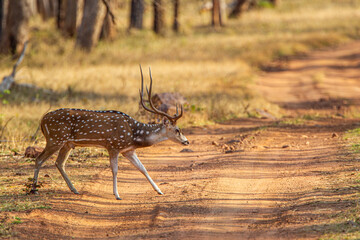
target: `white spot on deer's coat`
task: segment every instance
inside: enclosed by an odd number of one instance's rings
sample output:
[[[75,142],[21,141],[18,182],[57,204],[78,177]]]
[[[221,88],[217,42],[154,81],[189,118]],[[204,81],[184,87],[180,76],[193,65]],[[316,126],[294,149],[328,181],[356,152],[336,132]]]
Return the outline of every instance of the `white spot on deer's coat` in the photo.
[[[49,133],[49,131],[47,125],[45,123],[45,128],[47,132],[48,135]]]

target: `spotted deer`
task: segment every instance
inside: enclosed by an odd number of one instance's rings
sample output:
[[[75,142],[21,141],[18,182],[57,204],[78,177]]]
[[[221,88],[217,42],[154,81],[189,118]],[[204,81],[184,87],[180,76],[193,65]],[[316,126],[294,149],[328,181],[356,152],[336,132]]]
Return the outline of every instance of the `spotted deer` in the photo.
[[[151,98],[152,86],[152,80],[151,71],[149,68],[150,78],[150,87],[146,89],[148,97],[149,107],[144,103],[143,96],[143,88],[144,82],[142,70],[140,65],[141,79],[140,102],[144,109],[152,113],[163,116],[164,120],[159,124],[147,124],[137,121],[128,115],[118,111],[96,111],[81,109],[75,109],[63,108],[48,113],[43,116],[40,124],[42,132],[46,139],[46,146],[40,155],[36,158],[33,182],[31,193],[37,193],[37,186],[39,172],[41,165],[55,153],[59,151],[55,164],[70,189],[73,193],[78,194],[65,171],[65,164],[71,149],[78,147],[100,147],[104,148],[108,151],[110,159],[110,165],[113,177],[113,193],[118,200],[120,200],[117,187],[118,157],[120,153],[132,163],[147,179],[158,194],[163,194],[147,172],[145,168],[135,153],[135,149],[151,146],[157,143],[168,139],[187,146],[189,142],[176,125],[177,120],[183,116],[183,106],[181,105],[180,115],[176,105],[176,114],[173,116],[159,110],[154,105]]]

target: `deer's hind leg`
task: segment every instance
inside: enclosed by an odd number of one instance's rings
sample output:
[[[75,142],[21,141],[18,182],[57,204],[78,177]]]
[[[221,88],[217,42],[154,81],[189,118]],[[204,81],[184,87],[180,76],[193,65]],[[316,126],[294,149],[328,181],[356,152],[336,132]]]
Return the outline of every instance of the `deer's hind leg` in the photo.
[[[66,144],[60,149],[56,162],[55,163],[55,164],[61,174],[68,186],[71,191],[76,194],[79,194],[71,182],[68,176],[65,171],[65,164],[67,160],[70,153],[71,147],[70,145]]]
[[[37,193],[37,185],[39,172],[41,167],[43,163],[47,160],[56,152],[63,146],[59,145],[46,145],[45,149],[44,149],[36,159],[35,164],[34,176],[33,180],[32,191],[31,189],[30,193]]]

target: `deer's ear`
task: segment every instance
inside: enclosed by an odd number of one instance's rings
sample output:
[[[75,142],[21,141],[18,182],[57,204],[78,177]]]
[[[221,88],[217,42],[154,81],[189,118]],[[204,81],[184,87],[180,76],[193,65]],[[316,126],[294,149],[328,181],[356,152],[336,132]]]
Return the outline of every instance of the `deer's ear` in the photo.
[[[162,123],[164,124],[162,125],[168,126],[170,124],[170,120],[169,122],[168,118],[164,117]]]

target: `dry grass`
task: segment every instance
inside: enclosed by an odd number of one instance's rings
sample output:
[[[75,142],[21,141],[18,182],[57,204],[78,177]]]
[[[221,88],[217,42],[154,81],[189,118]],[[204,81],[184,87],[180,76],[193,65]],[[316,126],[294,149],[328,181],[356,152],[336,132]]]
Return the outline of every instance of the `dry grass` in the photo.
[[[181,22],[183,31],[177,36],[169,32],[166,37],[155,36],[150,30],[127,32],[127,9],[118,9],[118,38],[112,42],[100,42],[98,46],[90,55],[74,50],[74,39],[64,39],[53,27],[53,22],[42,23],[38,17],[32,20],[32,40],[21,69],[17,75],[17,81],[34,84],[41,88],[53,91],[50,96],[40,91],[35,92],[14,91],[0,99],[6,99],[5,104],[0,103],[0,126],[4,126],[7,120],[12,118],[5,130],[2,138],[9,142],[1,145],[0,152],[7,152],[14,148],[21,152],[28,143],[23,141],[28,139],[35,131],[41,117],[49,108],[70,107],[96,109],[117,109],[134,116],[138,116],[138,92],[140,76],[137,64],[142,64],[144,70],[151,66],[154,79],[155,92],[170,91],[177,91],[185,96],[189,103],[185,117],[178,123],[182,126],[207,124],[220,120],[257,114],[252,110],[259,107],[279,116],[279,108],[268,103],[257,93],[253,83],[258,68],[266,65],[273,59],[299,54],[304,54],[315,48],[331,46],[348,41],[359,37],[360,0],[282,0],[283,4],[277,9],[261,9],[246,13],[240,20],[228,20],[224,29],[214,30],[208,26],[210,14],[200,15],[196,12],[201,1],[187,1],[183,3]],[[9,57],[3,56],[0,60],[0,77],[10,73],[13,62]],[[146,28],[150,29],[150,8],[146,14]],[[244,112],[244,107],[250,103],[249,112]]]

